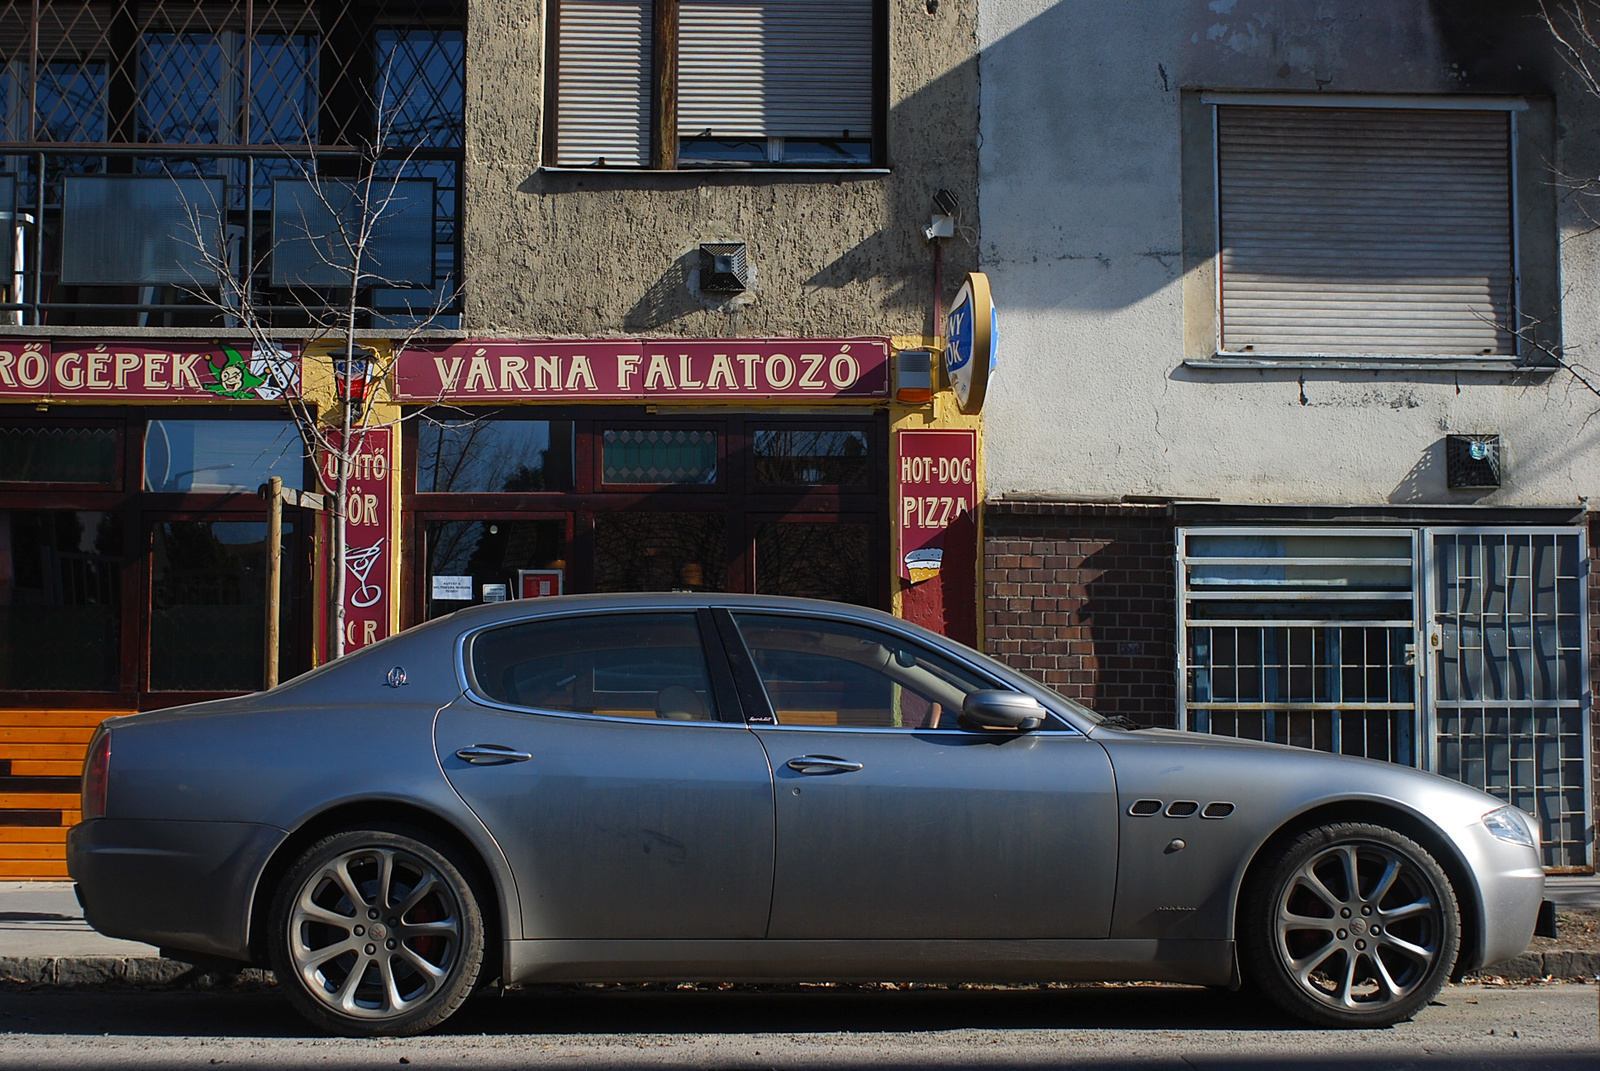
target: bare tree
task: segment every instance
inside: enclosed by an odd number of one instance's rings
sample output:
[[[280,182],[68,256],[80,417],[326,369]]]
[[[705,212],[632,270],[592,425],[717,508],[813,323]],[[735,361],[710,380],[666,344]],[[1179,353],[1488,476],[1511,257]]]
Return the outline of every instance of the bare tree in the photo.
[[[387,100],[382,76],[370,101],[374,116],[373,135],[359,144],[354,177],[326,176],[314,150],[297,161],[305,191],[291,238],[313,267],[301,277],[315,279],[315,286],[289,286],[290,310],[307,325],[297,357],[284,349],[273,316],[286,308],[262,306],[254,292],[255,280],[274,250],[264,248],[253,263],[238,265],[241,242],[227,230],[225,205],[187,205],[192,241],[204,277],[185,290],[251,339],[252,359],[232,354],[223,375],[232,369],[244,388],[267,382],[283,386],[281,400],[289,408],[330,505],[334,579],[329,598],[334,630],[333,657],[345,654],[345,611],[350,555],[347,534],[348,493],[354,465],[373,429],[394,424],[371,422],[376,393],[369,386],[385,381],[398,354],[429,328],[454,301],[454,287],[431,293],[427,309],[408,309],[409,323],[394,339],[386,357],[359,343],[358,336],[376,311],[370,304],[374,290],[408,285],[386,273],[378,255],[380,231],[399,213],[416,208],[400,185],[417,145],[397,145],[396,118],[403,106]],[[298,387],[307,349],[325,349],[340,401],[337,428],[325,426]],[[321,303],[305,296],[312,291],[331,295]],[[426,206],[431,227],[433,205]]]

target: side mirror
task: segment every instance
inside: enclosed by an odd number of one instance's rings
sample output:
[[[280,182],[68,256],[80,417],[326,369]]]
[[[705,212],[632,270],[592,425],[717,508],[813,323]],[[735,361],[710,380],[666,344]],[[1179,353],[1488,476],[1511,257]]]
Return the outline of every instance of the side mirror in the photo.
[[[981,731],[992,730],[1026,731],[1036,729],[1043,724],[1046,714],[1045,709],[1033,697],[1017,692],[997,690],[981,690],[969,694],[965,697],[958,723],[964,728]]]

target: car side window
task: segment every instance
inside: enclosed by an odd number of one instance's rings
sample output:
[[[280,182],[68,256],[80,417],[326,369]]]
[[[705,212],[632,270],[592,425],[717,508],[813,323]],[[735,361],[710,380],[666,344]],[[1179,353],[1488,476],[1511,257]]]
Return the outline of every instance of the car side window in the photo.
[[[614,717],[716,722],[718,716],[697,621],[692,613],[669,612],[597,615],[533,620],[483,631],[472,638],[469,662],[476,692],[493,701],[527,709]]]
[[[845,622],[775,615],[734,613],[735,618],[779,724],[873,729],[954,730],[965,695],[994,685],[919,644],[885,632]]]

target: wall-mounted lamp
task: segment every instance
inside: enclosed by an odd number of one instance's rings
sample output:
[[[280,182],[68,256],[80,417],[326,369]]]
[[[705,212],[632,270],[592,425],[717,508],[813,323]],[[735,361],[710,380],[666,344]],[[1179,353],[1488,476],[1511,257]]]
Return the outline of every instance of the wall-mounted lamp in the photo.
[[[719,294],[736,294],[744,292],[748,287],[750,280],[746,244],[742,242],[706,243],[699,246],[704,259],[700,277],[700,288],[703,292]]]
[[[929,224],[924,230],[925,240],[932,241],[937,238],[946,238],[953,237],[955,232],[955,220],[958,210],[958,204],[954,194],[946,189],[939,189],[933,199],[933,213]]]

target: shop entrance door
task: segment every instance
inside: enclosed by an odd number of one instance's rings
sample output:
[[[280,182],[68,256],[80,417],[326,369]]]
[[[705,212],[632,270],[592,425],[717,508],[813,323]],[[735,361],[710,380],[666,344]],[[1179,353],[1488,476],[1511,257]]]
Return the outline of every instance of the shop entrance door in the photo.
[[[574,588],[570,572],[573,520],[571,513],[536,513],[510,512],[501,514],[429,513],[419,517],[414,531],[422,543],[421,575],[411,587],[420,594],[422,620],[429,620],[478,603],[570,593]]]
[[[1427,636],[1433,770],[1498,796],[1538,818],[1546,868],[1581,868],[1590,864],[1587,686],[1587,550],[1584,531],[1572,528],[1530,529],[1436,528],[1427,531]]]
[[[762,594],[824,599],[874,607],[881,605],[883,562],[887,561],[887,550],[881,546],[881,526],[873,515],[816,515],[757,515],[747,518],[747,590]]]

